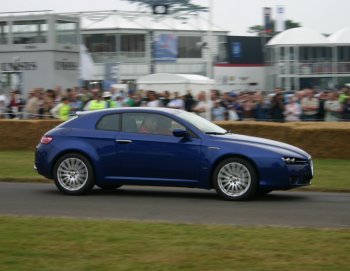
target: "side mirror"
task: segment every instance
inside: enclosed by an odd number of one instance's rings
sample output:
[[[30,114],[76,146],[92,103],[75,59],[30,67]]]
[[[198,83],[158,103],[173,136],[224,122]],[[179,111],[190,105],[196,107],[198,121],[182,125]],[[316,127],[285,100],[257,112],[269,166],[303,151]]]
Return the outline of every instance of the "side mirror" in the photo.
[[[186,138],[190,136],[190,135],[186,130],[180,129],[174,129],[172,132],[175,137],[179,137]]]

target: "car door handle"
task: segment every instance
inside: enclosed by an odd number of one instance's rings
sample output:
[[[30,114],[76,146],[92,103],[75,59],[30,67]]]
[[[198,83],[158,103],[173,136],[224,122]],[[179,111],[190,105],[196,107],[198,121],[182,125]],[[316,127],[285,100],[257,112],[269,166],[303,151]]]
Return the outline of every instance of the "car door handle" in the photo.
[[[130,140],[118,140],[117,138],[116,142],[120,144],[128,144],[133,142]]]

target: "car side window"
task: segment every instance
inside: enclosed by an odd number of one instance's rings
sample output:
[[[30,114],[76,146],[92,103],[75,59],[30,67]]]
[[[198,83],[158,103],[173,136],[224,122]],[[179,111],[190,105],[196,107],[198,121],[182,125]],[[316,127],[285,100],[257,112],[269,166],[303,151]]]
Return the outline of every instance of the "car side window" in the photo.
[[[98,122],[96,126],[97,131],[98,130],[113,131],[120,131],[121,117],[121,115],[119,114],[110,114],[108,115],[104,115]]]
[[[163,115],[150,113],[123,113],[122,130],[124,132],[131,132],[149,134],[161,135],[165,135],[172,136],[172,131],[175,129],[182,129],[186,130],[186,127],[171,118]]]

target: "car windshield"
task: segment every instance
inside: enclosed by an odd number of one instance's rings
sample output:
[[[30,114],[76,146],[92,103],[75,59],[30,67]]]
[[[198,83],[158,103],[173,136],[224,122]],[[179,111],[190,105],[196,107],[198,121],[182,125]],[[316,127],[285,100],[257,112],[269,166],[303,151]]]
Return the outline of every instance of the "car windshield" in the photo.
[[[207,134],[220,135],[226,134],[227,132],[226,130],[207,120],[193,113],[186,112],[182,112],[177,115],[177,116],[192,124],[194,126],[203,132]]]

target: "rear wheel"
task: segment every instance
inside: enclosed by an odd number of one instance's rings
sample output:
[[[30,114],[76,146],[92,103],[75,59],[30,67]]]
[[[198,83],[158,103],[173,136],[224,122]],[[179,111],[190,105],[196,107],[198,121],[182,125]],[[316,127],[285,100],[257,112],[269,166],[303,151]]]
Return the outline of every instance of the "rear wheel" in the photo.
[[[57,187],[60,191],[66,194],[73,195],[79,195],[84,194],[90,192],[94,185],[94,175],[92,166],[88,159],[82,155],[77,153],[71,153],[63,156],[59,158],[54,167],[54,180]]]
[[[213,184],[216,191],[219,195],[225,199],[230,200],[242,200],[254,197],[258,188],[258,177],[255,169],[252,164],[245,160],[241,158],[230,158],[224,160],[216,167],[213,178]]]

